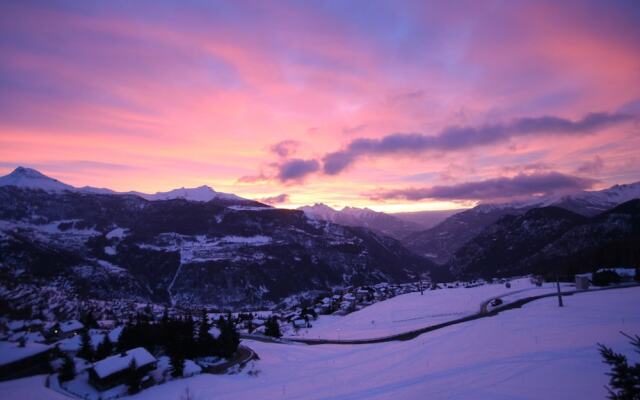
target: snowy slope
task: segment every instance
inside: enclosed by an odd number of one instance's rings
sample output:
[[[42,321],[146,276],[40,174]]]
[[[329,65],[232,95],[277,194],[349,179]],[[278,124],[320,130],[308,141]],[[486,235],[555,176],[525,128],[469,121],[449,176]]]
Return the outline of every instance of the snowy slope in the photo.
[[[74,187],[63,183],[55,179],[46,176],[34,169],[21,167],[17,167],[14,171],[7,175],[0,177],[0,186],[14,186],[26,188],[41,189],[47,191],[52,191],[75,190]]]
[[[565,299],[566,307],[558,308],[554,298],[543,299],[493,317],[478,320],[425,334],[413,340],[369,345],[326,345],[316,346],[271,344],[249,341],[245,342],[259,354],[260,360],[255,363],[253,376],[246,371],[238,375],[217,376],[205,374],[155,387],[136,395],[131,399],[179,399],[187,387],[196,399],[423,399],[602,399],[606,397],[607,366],[602,363],[595,344],[599,342],[625,352],[633,359],[638,359],[619,331],[640,333],[640,315],[637,311],[637,304],[640,299],[640,287],[574,295]]]
[[[367,208],[345,207],[340,210],[336,210],[322,203],[317,203],[312,206],[305,206],[298,208],[311,218],[327,221],[346,226],[364,227],[395,238],[400,240],[412,233],[425,228],[411,221],[403,220],[392,215],[372,210]]]
[[[555,292],[555,284],[547,283],[540,287],[531,284],[528,277],[510,281],[512,288],[506,288],[504,284],[490,284],[472,288],[460,287],[456,288],[427,291],[422,295],[418,292],[401,295],[372,305],[344,316],[320,316],[313,324],[312,328],[300,330],[296,333],[290,332],[288,336],[329,339],[358,339],[377,338],[405,332],[471,315],[479,312],[482,303],[496,297],[501,297],[505,303],[524,297]]]
[[[99,188],[88,186],[78,188],[61,182],[45,175],[34,169],[22,167],[18,167],[8,175],[0,177],[0,186],[15,186],[25,188],[40,189],[51,192],[57,192],[66,190],[85,193],[98,194],[131,194],[136,195],[151,201],[159,200],[182,199],[193,201],[206,202],[212,200],[243,201],[243,198],[233,194],[218,192],[206,185],[194,188],[187,188],[183,187],[165,192],[158,192],[154,194],[148,194],[134,191],[128,192],[117,192],[107,188]]]
[[[232,194],[218,192],[208,186],[204,185],[196,188],[180,188],[165,192],[158,192],[154,194],[149,194],[134,192],[133,193],[148,200],[154,201],[157,200],[184,199],[190,201],[197,201],[206,202],[214,199],[227,200],[244,200],[240,197]]]

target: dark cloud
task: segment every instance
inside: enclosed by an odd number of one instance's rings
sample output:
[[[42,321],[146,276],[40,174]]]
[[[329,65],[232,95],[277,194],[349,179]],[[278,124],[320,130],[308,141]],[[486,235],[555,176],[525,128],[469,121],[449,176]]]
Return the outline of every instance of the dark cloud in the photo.
[[[514,137],[541,134],[582,135],[591,133],[610,126],[631,120],[633,116],[625,114],[591,113],[579,120],[573,121],[553,116],[547,116],[517,119],[508,124],[491,124],[478,127],[448,127],[435,136],[430,136],[417,133],[401,133],[391,134],[379,139],[358,138],[352,141],[343,150],[326,154],[323,159],[324,165],[324,172],[329,175],[334,175],[341,172],[362,156],[370,156],[394,154],[419,154],[429,150],[442,151],[453,151],[502,142]]]
[[[320,165],[318,161],[314,160],[292,159],[282,163],[277,166],[278,170],[277,178],[282,182],[295,181],[303,180],[306,176],[319,170],[320,170]]]
[[[267,204],[271,205],[280,204],[287,202],[289,199],[289,195],[284,193],[276,196],[267,197],[256,200],[258,201]]]
[[[598,155],[592,160],[584,163],[577,167],[576,172],[583,174],[596,174],[600,172],[604,167],[604,161]]]
[[[596,181],[592,179],[568,175],[557,172],[546,172],[548,173],[520,174],[510,178],[506,177],[488,179],[483,181],[463,183],[454,185],[399,189],[400,190],[381,190],[369,194],[369,198],[376,200],[403,199],[414,201],[426,199],[441,200],[491,200],[515,198],[522,196],[539,195],[545,195],[555,193],[575,191],[590,188]]]
[[[281,157],[287,157],[292,155],[296,152],[298,147],[301,144],[297,141],[293,140],[284,140],[273,145],[270,149],[271,151]]]

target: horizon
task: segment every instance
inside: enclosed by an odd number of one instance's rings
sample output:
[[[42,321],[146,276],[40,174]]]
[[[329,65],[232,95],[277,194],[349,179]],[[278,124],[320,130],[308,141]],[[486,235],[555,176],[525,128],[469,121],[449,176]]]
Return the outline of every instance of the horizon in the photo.
[[[640,40],[640,8],[635,1],[602,1],[457,3],[453,5],[430,2],[337,2],[282,2],[271,6],[239,2],[186,3],[66,2],[6,2],[0,5],[0,76],[0,176],[22,164],[68,184],[150,193],[203,185],[250,199],[270,199],[276,207],[291,208],[322,203],[337,209],[355,207],[393,213],[468,208],[482,203],[584,190],[600,190],[620,183],[640,181],[640,55],[636,45]]]

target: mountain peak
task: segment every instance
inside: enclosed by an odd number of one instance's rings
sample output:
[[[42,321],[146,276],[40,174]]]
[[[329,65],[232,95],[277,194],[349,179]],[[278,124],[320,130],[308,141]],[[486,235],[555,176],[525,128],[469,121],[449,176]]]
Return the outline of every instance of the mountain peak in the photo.
[[[180,199],[184,199],[190,201],[197,201],[206,202],[214,199],[223,200],[242,200],[242,198],[233,194],[218,192],[209,186],[203,185],[193,188],[189,188],[183,187],[165,192],[158,192],[154,194],[135,193],[148,200],[159,200]]]
[[[50,191],[73,190],[74,188],[55,179],[49,177],[34,169],[20,166],[18,166],[13,172],[0,178],[0,186],[13,186],[40,189]]]

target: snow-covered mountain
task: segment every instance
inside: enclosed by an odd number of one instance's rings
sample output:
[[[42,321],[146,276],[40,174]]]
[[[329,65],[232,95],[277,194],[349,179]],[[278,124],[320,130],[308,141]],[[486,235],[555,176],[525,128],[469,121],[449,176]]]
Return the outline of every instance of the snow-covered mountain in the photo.
[[[61,293],[91,299],[153,301],[187,305],[204,304],[220,307],[271,306],[289,295],[332,290],[330,288],[385,282],[406,282],[427,271],[432,265],[429,261],[411,253],[395,240],[358,227],[348,227],[310,218],[300,211],[273,208],[254,201],[216,198],[206,202],[181,200],[151,201],[131,194],[97,194],[72,190],[50,191],[7,185],[0,188],[0,302],[6,287],[18,282],[35,288],[54,284]]]
[[[420,225],[412,222],[403,220],[394,216],[381,212],[377,212],[367,208],[346,207],[340,210],[336,210],[322,203],[317,203],[312,206],[305,206],[298,208],[311,218],[327,221],[342,225],[349,226],[364,227],[398,239],[401,239],[412,233],[423,229]]]
[[[0,186],[14,186],[33,189],[40,189],[49,192],[72,191],[96,194],[130,194],[138,196],[151,201],[161,200],[180,199],[191,201],[207,202],[215,199],[220,200],[234,201],[247,200],[234,194],[218,192],[206,185],[194,188],[180,188],[164,192],[158,192],[154,194],[148,194],[136,191],[124,192],[118,192],[105,188],[98,188],[87,186],[78,188],[61,182],[53,178],[47,176],[34,169],[22,167],[17,167],[14,171],[7,175],[0,178]]]
[[[617,206],[596,216],[588,217],[557,206],[534,208],[519,216],[507,215],[490,225],[454,253],[446,267],[457,277],[479,277],[511,276],[520,274],[558,272],[563,276],[583,272],[589,272],[601,266],[637,265],[640,260],[640,255],[637,249],[640,242],[640,199],[634,199]]]
[[[0,177],[0,186],[15,186],[24,188],[41,189],[47,191],[77,190],[72,186],[61,182],[45,175],[34,169],[22,167],[17,167],[14,171],[7,175]]]
[[[137,192],[133,192],[131,193],[152,201],[159,200],[182,199],[190,201],[195,201],[206,202],[214,199],[229,200],[243,200],[242,198],[234,194],[218,192],[208,186],[205,185],[194,188],[180,188],[165,192],[158,192],[154,194],[148,194]]]
[[[600,191],[583,191],[568,195],[554,196],[554,195],[505,203],[494,204],[490,203],[479,205],[471,209],[455,214],[432,228],[409,235],[404,242],[407,247],[416,253],[430,258],[438,264],[444,264],[448,262],[451,256],[485,229],[507,215],[519,216],[534,208],[554,206],[562,208],[584,216],[591,217],[631,200],[640,198],[640,182],[628,184],[616,185]]]

